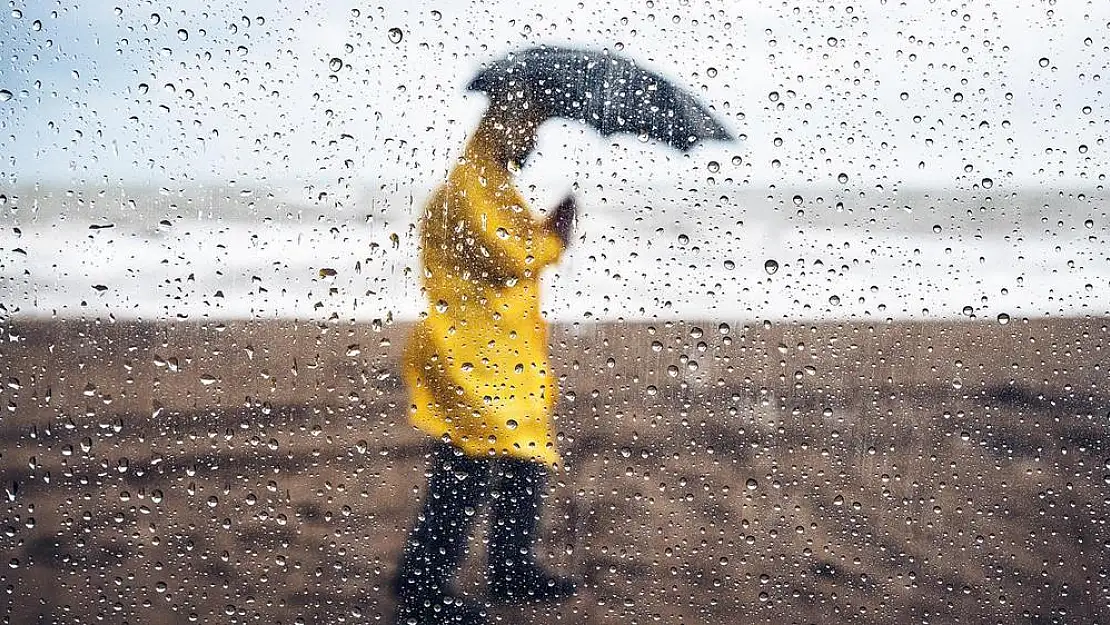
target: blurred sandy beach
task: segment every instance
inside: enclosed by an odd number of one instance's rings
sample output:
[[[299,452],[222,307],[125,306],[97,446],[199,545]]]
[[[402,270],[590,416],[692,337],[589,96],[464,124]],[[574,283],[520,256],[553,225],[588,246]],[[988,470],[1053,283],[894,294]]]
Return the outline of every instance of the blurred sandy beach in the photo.
[[[1106,391],[1107,318],[1016,318],[998,321],[766,323],[690,322],[563,324],[554,327],[550,348],[563,385],[558,424],[567,466],[554,482],[541,542],[544,559],[587,580],[583,593],[568,605],[496,610],[491,623],[1104,622],[1110,618],[1110,448],[1110,396]],[[11,623],[371,623],[392,610],[385,587],[418,502],[427,445],[405,422],[406,398],[396,373],[405,324],[270,322],[142,322],[7,320],[0,329],[4,501],[0,614]],[[482,597],[481,563],[472,562],[463,574],[463,591]]]

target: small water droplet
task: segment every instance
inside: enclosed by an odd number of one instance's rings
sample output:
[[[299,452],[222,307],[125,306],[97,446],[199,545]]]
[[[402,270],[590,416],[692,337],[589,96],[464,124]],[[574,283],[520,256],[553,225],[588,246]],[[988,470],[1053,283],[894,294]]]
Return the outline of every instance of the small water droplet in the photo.
[[[749,490],[756,490],[758,486],[758,482],[753,478],[748,478],[746,481],[746,488]]]
[[[765,271],[768,275],[772,275],[776,273],[779,269],[779,264],[775,259],[770,259],[765,262],[764,267]]]
[[[388,34],[388,38],[391,43],[395,44],[399,44],[402,40],[404,35],[402,29],[395,27],[389,29]]]
[[[1005,313],[1001,313],[997,315],[997,320],[1000,325],[1007,325],[1010,321],[1010,316]]]
[[[329,62],[329,69],[333,72],[337,72],[342,69],[344,64],[342,59],[336,57],[332,57]]]
[[[720,163],[717,161],[709,161],[707,165],[707,169],[712,173],[717,173],[720,169]]]
[[[993,180],[990,178],[983,178],[981,181],[981,186],[985,189],[989,189],[993,187]]]
[[[0,102],[6,102],[10,100],[14,97],[12,92],[8,90],[4,89],[0,89]]]
[[[512,430],[517,429],[519,425],[517,421],[513,419],[506,420],[506,425],[507,429]]]
[[[837,179],[840,184],[845,184],[849,181],[849,176],[845,173],[843,172],[839,174]]]
[[[178,39],[182,41],[187,41],[189,38],[189,32],[185,29],[177,29],[177,35]]]
[[[1048,67],[1050,63],[1050,61],[1047,57],[1043,57],[1038,60],[1038,65],[1043,68]]]

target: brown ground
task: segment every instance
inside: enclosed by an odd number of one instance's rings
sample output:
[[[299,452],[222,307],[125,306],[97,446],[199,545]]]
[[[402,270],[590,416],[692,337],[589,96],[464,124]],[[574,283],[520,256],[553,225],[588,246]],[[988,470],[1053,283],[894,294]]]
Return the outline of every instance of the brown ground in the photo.
[[[1040,623],[1110,622],[1110,392],[1106,387],[1110,333],[1108,319],[1014,320],[1009,323],[735,324],[724,334],[716,323],[586,325],[555,328],[552,347],[565,395],[558,424],[567,465],[549,497],[542,550],[548,563],[586,579],[581,596],[564,606],[497,610],[490,620],[502,623]],[[405,397],[395,370],[404,327],[283,322],[180,324],[23,322],[0,324],[2,535],[0,614],[12,623],[297,623],[380,623],[392,610],[385,588],[417,505],[425,463],[426,443],[404,423]],[[481,596],[480,562],[472,562],[462,576],[464,591]]]

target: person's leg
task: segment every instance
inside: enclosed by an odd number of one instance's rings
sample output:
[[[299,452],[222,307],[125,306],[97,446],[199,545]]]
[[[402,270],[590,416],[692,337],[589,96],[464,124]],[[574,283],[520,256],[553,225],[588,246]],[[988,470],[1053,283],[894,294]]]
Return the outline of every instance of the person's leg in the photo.
[[[405,548],[394,583],[394,593],[398,602],[398,623],[481,623],[477,607],[450,595],[449,587],[463,557],[469,532],[477,509],[489,495],[491,460],[469,458],[456,448],[446,444],[437,444],[422,510]]]
[[[540,567],[535,559],[534,546],[537,536],[541,500],[546,484],[546,467],[537,463],[519,460],[499,460],[494,469],[494,491],[491,504],[492,520],[489,544],[489,585],[491,598],[500,602],[552,601],[568,597],[575,593],[576,585],[570,579],[549,574]]]

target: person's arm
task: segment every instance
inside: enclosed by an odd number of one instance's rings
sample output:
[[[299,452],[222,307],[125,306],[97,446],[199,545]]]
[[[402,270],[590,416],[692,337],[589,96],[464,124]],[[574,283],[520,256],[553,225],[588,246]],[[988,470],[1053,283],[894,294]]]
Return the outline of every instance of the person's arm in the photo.
[[[540,221],[535,219],[527,208],[523,199],[516,192],[499,200],[498,205],[481,207],[471,204],[471,208],[477,211],[472,217],[480,255],[499,266],[501,270],[489,273],[496,275],[524,276],[528,272],[535,273],[558,260],[569,240],[576,209],[572,198],[563,201],[547,220]]]

